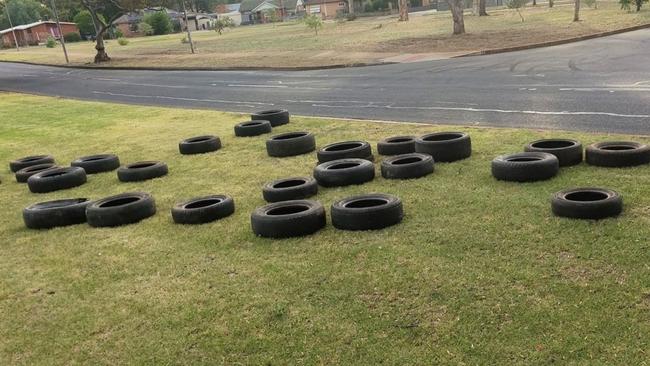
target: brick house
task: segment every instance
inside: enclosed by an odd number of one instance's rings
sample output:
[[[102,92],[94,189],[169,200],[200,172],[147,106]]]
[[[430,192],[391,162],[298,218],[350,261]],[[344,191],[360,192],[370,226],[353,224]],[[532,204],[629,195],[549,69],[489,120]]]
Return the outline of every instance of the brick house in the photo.
[[[20,46],[33,45],[37,45],[46,42],[49,36],[59,39],[62,37],[55,21],[40,21],[34,23],[18,26],[0,31],[0,35],[2,38],[2,47],[14,47],[14,32],[17,41]],[[63,35],[70,33],[79,33],[79,29],[75,23],[65,22],[60,22]]]
[[[313,14],[320,15],[324,19],[332,19],[336,17],[340,13],[347,13],[348,9],[348,2],[345,0],[305,0],[305,9],[307,14]]]

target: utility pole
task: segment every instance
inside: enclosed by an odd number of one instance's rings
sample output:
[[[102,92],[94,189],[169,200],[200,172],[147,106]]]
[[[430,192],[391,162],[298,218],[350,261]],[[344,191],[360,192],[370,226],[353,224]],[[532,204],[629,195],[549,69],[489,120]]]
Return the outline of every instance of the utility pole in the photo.
[[[13,27],[9,11],[8,6],[8,4],[5,0],[4,5],[5,3],[5,9],[10,26],[10,27],[12,30],[12,32],[16,48],[17,51],[21,50],[20,49],[18,44],[17,39],[15,32],[15,28],[14,30]]]
[[[181,0],[181,1],[183,8],[184,16],[188,38],[191,49],[191,53],[194,54],[195,52],[193,42],[191,37],[191,33],[189,29],[188,19],[187,17],[187,13],[186,9],[185,0]]]
[[[53,11],[56,21],[59,33],[60,39],[67,64],[69,63],[69,60],[67,51],[64,38],[63,35],[62,30],[59,19],[57,9],[55,4],[55,0],[51,0],[51,3]]]

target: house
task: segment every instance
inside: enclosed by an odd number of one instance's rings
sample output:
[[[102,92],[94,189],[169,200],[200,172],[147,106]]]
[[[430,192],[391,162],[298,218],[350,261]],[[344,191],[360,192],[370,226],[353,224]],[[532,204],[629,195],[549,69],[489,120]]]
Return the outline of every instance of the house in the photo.
[[[0,35],[2,38],[2,47],[14,47],[17,45],[14,41],[14,32],[19,46],[34,45],[47,42],[47,38],[51,36],[57,39],[61,38],[58,27],[55,22],[47,20],[18,26],[0,31]],[[61,22],[61,30],[64,35],[70,33],[79,33],[79,29],[75,23]]]
[[[242,15],[239,10],[241,4],[237,4],[218,4],[215,8],[215,12],[218,19],[225,17],[229,17],[237,27],[242,23]]]
[[[187,28],[184,26],[181,28],[186,31],[188,27],[190,31],[206,30],[214,28],[215,22],[216,20],[214,16],[210,14],[198,13],[187,13]],[[184,19],[181,19],[181,25],[185,23]]]
[[[138,25],[143,21],[145,15],[156,12],[166,12],[169,16],[176,29],[181,29],[180,24],[184,24],[183,17],[183,13],[164,7],[149,7],[151,8],[146,8],[140,11],[130,12],[121,16],[114,21],[113,25],[120,30],[125,37],[135,37],[142,36],[138,29]]]
[[[336,17],[340,13],[347,13],[348,9],[348,4],[346,0],[305,0],[305,9],[307,14],[313,14],[320,15],[324,19],[332,19]]]
[[[240,5],[239,11],[241,14],[241,24],[250,24],[267,23],[275,20],[273,19],[283,19],[288,17],[292,17],[304,12],[303,0],[244,0]]]

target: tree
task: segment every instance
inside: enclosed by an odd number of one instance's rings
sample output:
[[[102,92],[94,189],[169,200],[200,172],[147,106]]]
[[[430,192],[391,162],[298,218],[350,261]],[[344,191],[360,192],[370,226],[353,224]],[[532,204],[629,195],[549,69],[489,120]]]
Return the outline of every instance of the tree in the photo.
[[[87,10],[83,10],[74,15],[73,22],[77,24],[81,34],[96,35],[96,31],[95,27],[91,13]],[[105,18],[100,14],[97,15],[105,22]]]
[[[152,27],[155,35],[162,35],[167,34],[172,32],[173,28],[170,16],[164,11],[155,11],[157,12],[150,13],[146,15],[143,20]]]
[[[305,16],[304,21],[307,27],[314,30],[317,37],[318,33],[318,30],[322,28],[323,27],[322,20],[319,16],[315,14],[310,14],[312,15]]]
[[[399,21],[407,21],[409,20],[408,7],[408,0],[400,0],[398,1],[399,13]]]
[[[153,27],[149,24],[145,22],[140,22],[137,26],[137,28],[138,32],[146,36],[150,36],[154,34],[154,31]]]
[[[506,2],[506,6],[510,9],[515,9],[519,15],[521,19],[522,22],[524,22],[524,18],[520,10],[522,8],[526,5],[529,0],[507,0]]]
[[[486,11],[486,0],[479,0],[479,16],[488,16],[488,14]]]
[[[221,17],[216,21],[215,26],[215,30],[220,36],[224,30],[227,28],[230,28],[235,26],[233,19],[227,16],[223,16],[225,17]]]
[[[6,13],[8,10],[13,26],[28,24],[36,21],[48,19],[51,14],[47,7],[35,0],[7,0],[2,9],[2,13],[0,13],[0,29],[11,28]]]
[[[574,16],[573,20],[574,22],[578,22],[580,20],[579,16],[580,4],[580,0],[574,0]]]
[[[465,32],[464,19],[463,15],[464,7],[464,0],[447,0],[448,5],[449,4],[452,15],[453,23],[453,34],[456,35],[464,34]]]
[[[80,0],[83,6],[91,15],[96,26],[96,44],[95,48],[97,52],[93,62],[98,63],[110,61],[110,58],[106,52],[104,42],[104,36],[106,32],[112,25],[115,20],[129,11],[134,9],[144,7],[144,2],[137,0]],[[100,12],[109,19],[107,20],[100,16]]]
[[[554,4],[554,0],[549,0],[549,8],[553,8]]]

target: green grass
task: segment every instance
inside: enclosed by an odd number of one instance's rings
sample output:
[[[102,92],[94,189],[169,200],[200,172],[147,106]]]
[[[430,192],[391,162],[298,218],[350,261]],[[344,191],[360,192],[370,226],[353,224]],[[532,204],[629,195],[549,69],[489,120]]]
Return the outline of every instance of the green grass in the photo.
[[[460,162],[436,165],[435,174],[412,181],[389,181],[379,177],[365,185],[321,190],[316,198],[327,207],[336,199],[357,193],[376,192],[395,194],[404,201],[405,217],[402,224],[375,232],[343,232],[329,226],[309,237],[281,240],[257,238],[250,231],[249,214],[262,203],[261,185],[272,179],[294,175],[309,175],[315,163],[315,154],[279,159],[266,156],[263,137],[235,138],[231,127],[244,116],[210,111],[155,108],[86,102],[12,94],[0,94],[0,162],[31,154],[51,152],[62,166],[79,156],[107,152],[117,153],[124,164],[146,159],[164,160],[171,167],[169,176],[140,183],[119,183],[114,172],[90,176],[88,183],[75,189],[36,195],[14,180],[6,167],[1,170],[0,201],[0,364],[379,364],[598,364],[647,365],[650,334],[650,167],[607,169],[582,165],[562,170],[558,177],[546,182],[519,184],[494,181],[489,172],[490,160],[498,154],[520,151],[525,142],[544,137],[560,136],[580,139],[585,144],[613,137],[649,142],[649,137],[609,136],[564,132],[368,123],[294,117],[291,124],[274,129],[276,133],[304,129],[316,133],[318,146],[341,140],[364,139],[373,143],[386,136],[457,129],[471,133],[474,146],[472,158]],[[83,225],[40,231],[24,229],[20,210],[31,203],[66,197],[96,198],[128,191],[146,191],[155,196],[158,214],[139,224],[99,230]],[[622,192],[626,206],[621,218],[593,222],[556,218],[550,214],[549,195],[563,188],[586,185],[605,186]],[[212,192],[233,195],[237,209],[232,217],[201,226],[173,225],[169,211],[175,202]],[[216,153],[181,157],[176,146],[182,138],[209,133],[221,136],[224,148]]]
[[[522,22],[515,11],[490,9],[490,17],[465,16],[467,35],[451,36],[452,22],[449,12],[423,16],[412,15],[408,22],[398,22],[396,17],[363,17],[351,22],[327,21],[317,37],[300,21],[275,24],[236,27],[219,35],[213,31],[195,32],[192,37],[196,44],[197,54],[192,55],[188,44],[180,43],[185,34],[130,38],[127,46],[119,46],[115,40],[107,41],[107,51],[113,59],[107,66],[210,68],[233,67],[294,67],[375,62],[401,54],[432,53],[442,57],[504,47],[512,47],[570,38],[650,23],[650,7],[646,6],[638,13],[621,10],[617,2],[605,1],[598,3],[599,9],[581,8],[581,22],[573,22],[573,7],[562,3],[551,9],[541,2],[537,7],[528,6],[522,11],[526,21]],[[0,50],[0,61],[26,61],[49,64],[63,64],[65,60],[60,47],[49,49],[42,46],[24,48],[19,52],[13,49]],[[67,44],[72,65],[92,64],[95,52],[94,45],[91,41]]]

